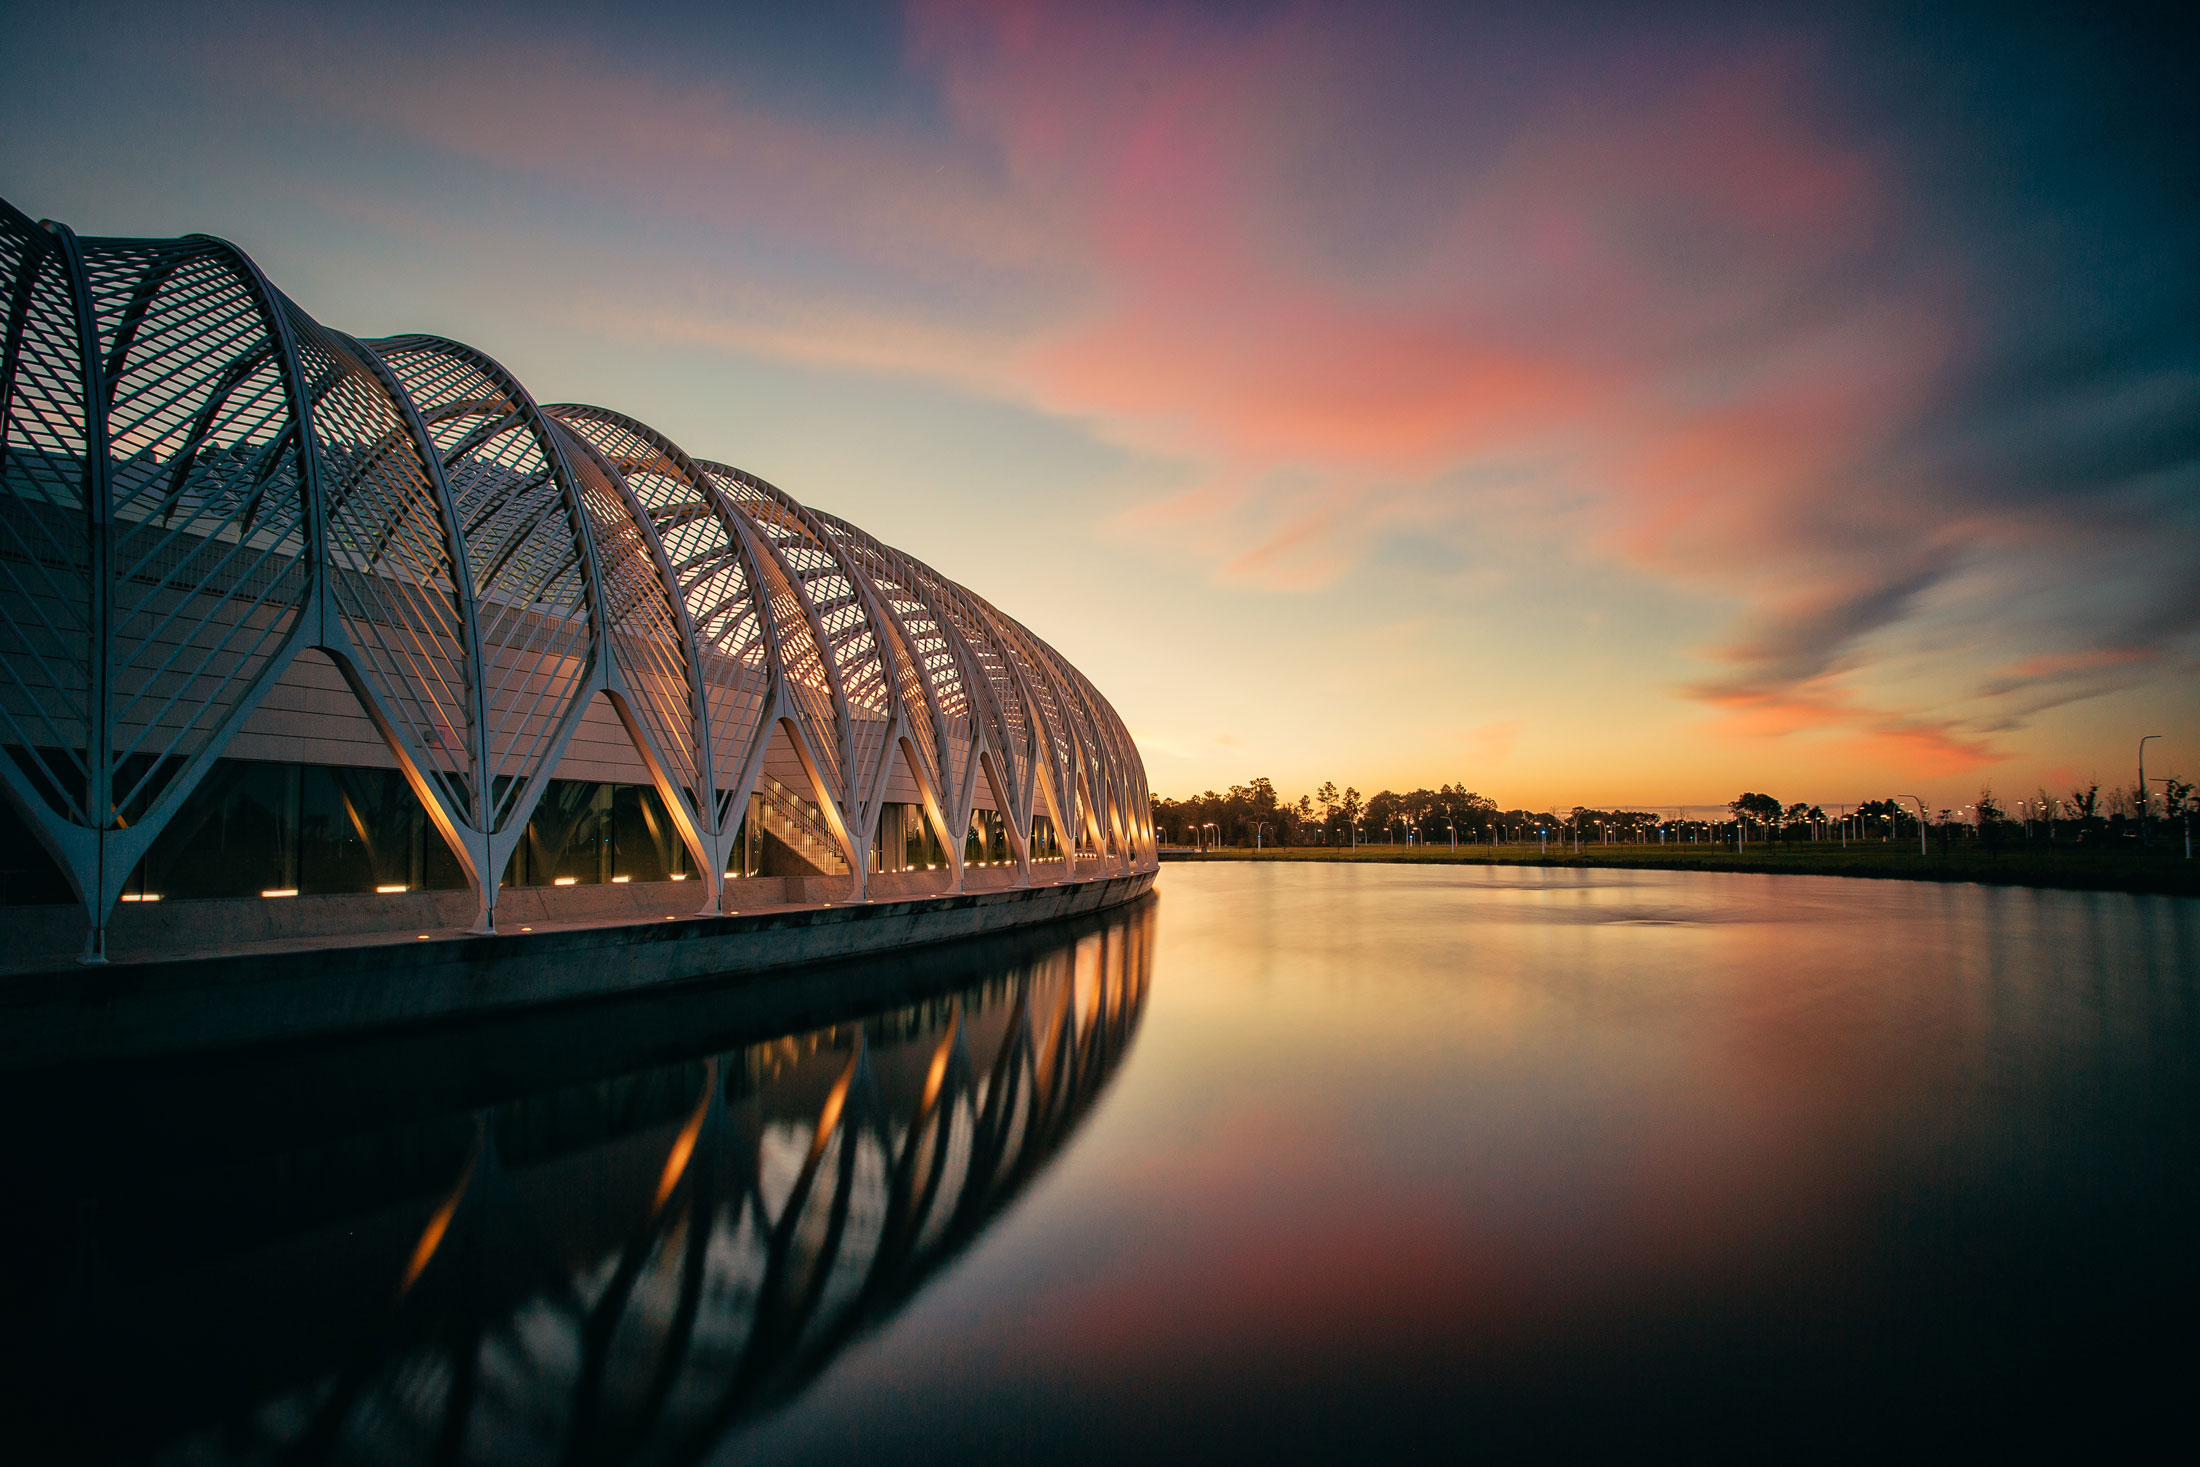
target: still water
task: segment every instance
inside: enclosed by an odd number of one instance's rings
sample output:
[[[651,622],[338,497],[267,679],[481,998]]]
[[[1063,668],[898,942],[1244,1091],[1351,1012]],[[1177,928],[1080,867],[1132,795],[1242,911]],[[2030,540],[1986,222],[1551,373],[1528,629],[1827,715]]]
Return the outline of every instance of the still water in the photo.
[[[1789,876],[1221,864],[1167,868],[1156,901],[1083,927],[852,970],[398,1042],[44,1077],[2,1097],[18,1182],[6,1203],[9,1435],[52,1457],[190,1462],[837,1462],[1538,1457],[1590,1446],[1641,1455],[1901,1456],[2017,1445],[2141,1449],[2182,1425],[2195,1362],[2200,901]]]

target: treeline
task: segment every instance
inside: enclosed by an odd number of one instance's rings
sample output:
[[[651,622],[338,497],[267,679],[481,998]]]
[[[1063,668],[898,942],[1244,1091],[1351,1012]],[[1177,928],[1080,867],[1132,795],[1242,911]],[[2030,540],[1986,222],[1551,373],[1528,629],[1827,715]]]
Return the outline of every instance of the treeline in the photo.
[[[1562,820],[1555,812],[1500,808],[1495,800],[1456,784],[1401,793],[1386,790],[1364,798],[1356,788],[1339,789],[1332,781],[1294,801],[1280,796],[1270,780],[1261,777],[1222,793],[1212,791],[1177,801],[1155,795],[1151,809],[1163,844],[1189,845],[1296,846],[1389,842],[1450,843],[1454,832],[1461,843],[1537,839],[1538,830],[1558,830]]]
[[[2136,785],[2103,791],[2097,780],[2059,797],[2040,787],[2032,796],[2004,801],[1989,785],[1983,786],[1972,804],[1921,811],[1916,804],[1892,797],[1862,801],[1831,819],[1820,806],[1785,805],[1770,795],[1746,791],[1728,809],[1754,836],[1785,841],[1820,838],[1845,822],[1852,835],[1915,838],[1920,818],[1944,846],[1958,840],[1974,840],[1990,846],[2031,839],[2082,845],[2113,845],[2139,837],[2142,811],[2150,824],[2174,827],[2181,835],[2200,808],[2193,783],[2171,776],[2159,781],[2162,790],[2142,795]]]
[[[1528,843],[1546,839],[1576,844],[1693,843],[1736,838],[1759,841],[1916,840],[1920,819],[1915,805],[1893,797],[1863,800],[1829,813],[1821,804],[1784,803],[1770,794],[1746,791],[1726,806],[1724,816],[1641,809],[1574,807],[1564,811],[1508,808],[1462,784],[1367,795],[1331,782],[1294,800],[1280,795],[1269,779],[1260,779],[1180,800],[1153,797],[1153,818],[1163,844],[1190,846],[1298,846],[1372,844]],[[2058,797],[2040,789],[2031,797],[2004,802],[1985,786],[1972,804],[1924,811],[1925,826],[1946,846],[1959,839],[1994,844],[2031,839],[2107,846],[2136,838],[2142,807],[2151,821],[2185,830],[2200,806],[2193,783],[2172,777],[2143,799],[2137,788],[2103,790],[2097,781]]]

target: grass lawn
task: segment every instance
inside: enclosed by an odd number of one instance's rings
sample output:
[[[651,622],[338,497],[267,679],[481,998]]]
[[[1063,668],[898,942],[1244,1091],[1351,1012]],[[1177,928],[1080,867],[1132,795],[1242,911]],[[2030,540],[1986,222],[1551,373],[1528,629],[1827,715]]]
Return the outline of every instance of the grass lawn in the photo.
[[[1739,855],[1729,846],[1585,844],[1578,855],[1554,841],[1546,856],[1534,845],[1463,846],[1454,854],[1447,845],[1273,848],[1261,851],[1226,847],[1201,854],[1165,850],[1163,860],[1349,861],[1408,864],[1536,865],[1570,867],[1611,867],[1803,874],[2041,886],[2200,896],[2200,860],[2184,860],[2181,833],[2174,844],[2164,842],[2151,849],[2096,849],[2016,841],[1990,852],[1973,845],[1954,844],[1944,855],[1936,839],[1928,854],[1920,855],[1914,844],[1853,843],[1844,848],[1837,842],[1753,845]]]

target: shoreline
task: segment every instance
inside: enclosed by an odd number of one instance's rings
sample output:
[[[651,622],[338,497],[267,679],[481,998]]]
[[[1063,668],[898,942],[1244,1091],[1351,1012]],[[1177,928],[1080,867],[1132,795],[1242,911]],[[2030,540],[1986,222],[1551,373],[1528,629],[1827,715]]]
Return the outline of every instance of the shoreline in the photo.
[[[2075,849],[1934,852],[1930,854],[1822,846],[1737,854],[1731,851],[1648,846],[1586,848],[1580,852],[1485,846],[1449,850],[1432,847],[1363,846],[1359,848],[1305,847],[1261,850],[1225,848],[1203,852],[1162,850],[1162,862],[1228,861],[1289,863],[1517,866],[1589,869],[1644,869],[1759,874],[1812,875],[2200,897],[2200,861],[2184,861],[2178,852],[2094,852]]]

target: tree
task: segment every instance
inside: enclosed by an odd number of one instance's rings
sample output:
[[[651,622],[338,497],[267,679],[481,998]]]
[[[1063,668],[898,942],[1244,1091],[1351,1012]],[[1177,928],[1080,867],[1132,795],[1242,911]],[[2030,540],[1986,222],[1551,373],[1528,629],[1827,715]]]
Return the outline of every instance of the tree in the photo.
[[[2100,786],[2096,779],[2083,788],[2072,791],[2067,801],[2079,826],[2079,844],[2086,844],[2098,837],[2097,825],[2100,818]]]
[[[1900,839],[1904,833],[1903,828],[1910,818],[1907,808],[1893,798],[1864,801],[1857,806],[1857,815],[1867,820],[1883,820],[1887,822],[1886,837],[1889,841]],[[1869,825],[1859,828],[1869,831]]]
[[[1372,841],[1387,843],[1394,839],[1396,826],[1401,812],[1401,797],[1387,789],[1378,792],[1367,799],[1364,812],[1364,823]]]
[[[2162,780],[2165,816],[2191,812],[2195,785],[2191,782],[2173,776]]]
[[[1981,787],[1974,807],[1976,824],[1981,844],[1990,851],[1998,849],[2008,822],[2007,814],[1995,797],[1990,784]]]
[[[1759,823],[1769,828],[1777,825],[1785,807],[1775,798],[1765,794],[1746,791],[1728,806],[1738,821]]]

